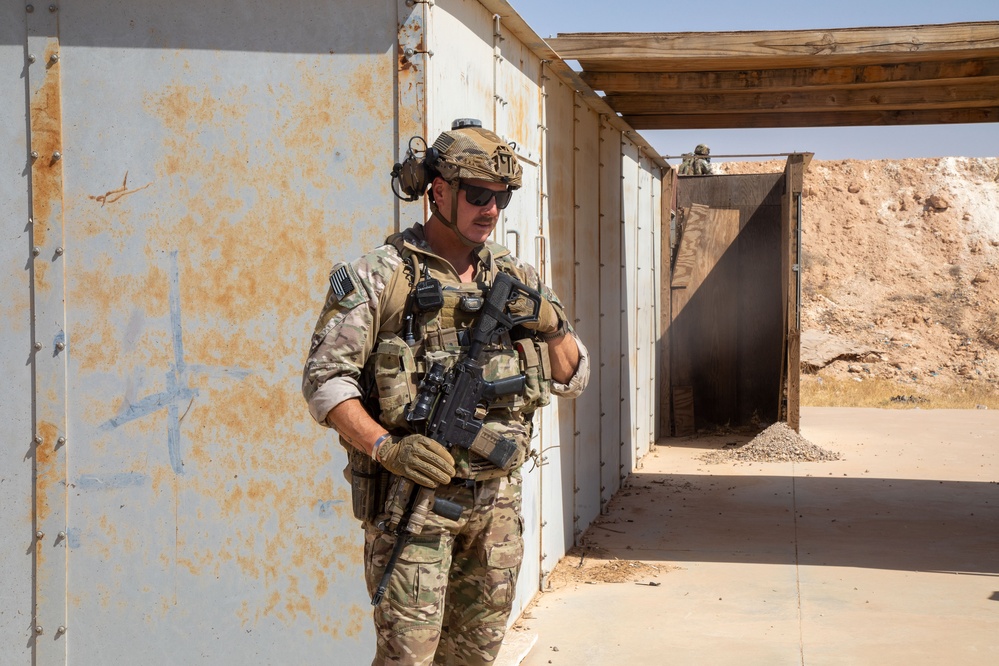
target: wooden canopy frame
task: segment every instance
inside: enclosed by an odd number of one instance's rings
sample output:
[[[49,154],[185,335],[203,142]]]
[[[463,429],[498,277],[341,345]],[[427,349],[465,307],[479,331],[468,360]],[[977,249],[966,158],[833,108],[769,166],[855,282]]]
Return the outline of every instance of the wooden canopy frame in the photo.
[[[697,33],[570,33],[546,41],[563,60],[577,60],[582,70],[580,78],[594,90],[604,92],[606,103],[635,129],[697,129],[973,123],[999,121],[999,25],[999,21],[894,27],[872,27],[824,30]]]

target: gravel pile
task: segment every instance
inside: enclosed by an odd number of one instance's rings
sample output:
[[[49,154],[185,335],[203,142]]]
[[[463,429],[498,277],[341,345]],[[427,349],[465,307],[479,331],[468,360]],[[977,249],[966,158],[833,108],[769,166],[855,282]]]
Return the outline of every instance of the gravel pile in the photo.
[[[778,422],[767,428],[745,445],[736,449],[713,451],[702,455],[700,459],[710,463],[717,463],[737,461],[748,462],[807,462],[840,460],[840,454],[826,450],[813,444],[782,422]]]

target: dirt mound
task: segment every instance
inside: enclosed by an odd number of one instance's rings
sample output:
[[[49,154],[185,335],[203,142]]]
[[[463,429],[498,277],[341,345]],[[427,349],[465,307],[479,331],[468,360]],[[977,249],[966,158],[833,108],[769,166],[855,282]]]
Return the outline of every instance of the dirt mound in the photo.
[[[713,451],[704,454],[699,458],[707,463],[738,462],[807,462],[840,460],[840,455],[817,446],[806,439],[782,422],[778,422],[765,429],[744,446]]]
[[[840,354],[809,356],[802,369],[803,390],[809,381],[883,379],[925,392],[945,392],[974,385],[980,390],[996,392],[999,383],[999,158],[947,158],[936,159],[812,161],[805,173],[802,206],[802,331],[822,334],[824,349],[846,349]],[[733,162],[716,165],[722,174],[783,171],[782,160],[761,163]]]

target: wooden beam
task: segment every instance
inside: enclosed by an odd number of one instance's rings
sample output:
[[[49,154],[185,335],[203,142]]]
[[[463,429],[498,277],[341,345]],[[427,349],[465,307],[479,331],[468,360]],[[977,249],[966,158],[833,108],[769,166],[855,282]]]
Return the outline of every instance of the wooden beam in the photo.
[[[585,71],[672,71],[729,70],[821,66],[847,66],[925,60],[927,54],[948,55],[954,59],[999,55],[999,21],[891,27],[872,27],[823,30],[665,33],[578,33],[562,34],[546,42],[565,60],[578,60]]]
[[[662,114],[642,115],[626,115],[622,118],[635,130],[698,129],[736,129],[792,127],[892,126],[934,124],[956,124],[990,122],[999,122],[999,106],[985,108],[936,110],[882,111],[859,111],[847,112],[829,111],[805,113],[792,113],[777,111],[765,112],[713,114],[709,112],[679,115]]]
[[[999,77],[999,58],[977,58],[960,60],[929,61],[895,64],[833,67],[667,73],[661,72],[583,72],[579,75],[591,88],[608,94],[623,93],[658,93],[699,91],[703,93],[716,91],[759,90],[781,91],[812,87],[853,86],[860,88],[892,84],[900,86],[915,85],[926,82],[949,83],[960,80]]]
[[[943,109],[990,107],[999,105],[999,77],[985,80],[947,85],[927,84],[913,87],[861,89],[847,88],[825,89],[801,89],[797,91],[734,91],[721,94],[708,93],[649,95],[609,95],[604,100],[616,111],[627,116],[650,114],[735,113],[765,111],[800,112],[894,110]]]

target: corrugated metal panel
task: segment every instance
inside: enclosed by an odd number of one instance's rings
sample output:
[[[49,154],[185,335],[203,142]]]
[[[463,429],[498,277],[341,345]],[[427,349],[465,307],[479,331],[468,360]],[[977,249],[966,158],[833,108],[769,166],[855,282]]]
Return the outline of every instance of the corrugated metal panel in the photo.
[[[433,52],[428,71],[428,131],[434,137],[450,127],[452,120],[458,117],[471,117],[480,119],[486,127],[495,128],[495,78],[492,15],[484,10],[475,0],[444,0],[431,7],[428,28],[428,48]]]
[[[0,560],[3,572],[0,576],[0,647],[0,661],[30,664],[32,643],[32,563],[34,536],[32,497],[33,428],[32,415],[31,277],[30,266],[32,238],[27,174],[30,162],[27,141],[27,109],[25,81],[29,67],[26,50],[26,13],[23,3],[4,3],[0,8],[0,111],[0,153],[4,160],[4,168],[0,175],[0,208],[3,212],[0,258],[3,268],[0,274],[0,375],[3,379],[0,397],[0,508]]]
[[[568,313],[576,312],[574,233],[574,161],[575,135],[573,126],[575,91],[560,80],[549,80],[546,89],[546,135],[548,142],[546,147],[547,197],[551,267],[547,280],[562,300]],[[542,572],[549,572],[573,543],[574,514],[573,497],[575,462],[575,401],[555,401],[554,408],[558,416],[553,418],[550,438],[545,443],[544,519],[547,523],[542,534]]]
[[[639,380],[641,404],[638,412],[641,416],[638,444],[638,456],[645,457],[655,440],[657,403],[656,402],[657,348],[659,321],[659,285],[656,281],[660,218],[659,201],[662,185],[652,174],[654,167],[648,158],[643,153],[639,163],[640,202],[639,207],[639,252],[636,260],[639,270],[639,283],[641,323],[638,329],[638,347],[641,358],[639,362]]]
[[[496,132],[504,138],[517,144],[517,152],[522,160],[536,165],[540,163],[541,140],[541,107],[540,90],[541,62],[519,39],[509,33],[498,16],[494,20],[494,35],[496,71],[496,89],[494,98],[496,103]]]
[[[621,190],[622,176],[621,132],[603,122],[600,131],[600,283],[600,347],[594,351],[594,366],[599,369],[600,385],[592,387],[599,391],[600,406],[601,492],[601,508],[605,507],[619,488],[623,477],[631,471],[631,451],[624,446],[631,436],[623,429],[622,404],[622,367],[623,324],[627,320],[620,314],[624,284],[622,280],[623,254],[623,234]]]
[[[600,350],[600,237],[600,120],[597,114],[577,95],[574,116],[574,252],[576,297],[573,322],[589,349]],[[599,389],[601,385],[601,368],[597,363],[591,370],[590,384],[591,388],[575,400],[575,421],[574,530],[574,541],[600,512],[601,482],[600,418],[601,408]]]
[[[656,305],[658,289],[655,261],[659,212],[658,207],[660,183],[654,180],[650,171],[651,163],[641,154],[638,163],[639,191],[637,236],[637,288],[638,318],[637,327],[638,381],[636,421],[637,426],[636,455],[640,458],[648,453],[654,437],[657,406],[655,401],[656,389],[655,384],[657,351],[654,342],[657,338],[658,312]]]
[[[629,436],[628,443],[633,463],[639,460],[637,441],[641,416],[639,373],[640,360],[638,346],[639,308],[641,304],[638,279],[639,243],[639,152],[637,146],[622,136],[622,214],[624,238],[624,265],[622,269],[624,289],[621,311],[621,316],[625,323],[625,332],[622,337],[624,345],[621,358],[622,380],[622,414]]]
[[[543,264],[544,236],[541,207],[542,170],[541,165],[541,64],[518,39],[507,33],[499,19],[494,19],[493,30],[496,89],[494,100],[497,133],[514,144],[524,172],[522,185],[501,217],[495,237],[522,259],[539,268]],[[522,468],[525,489],[523,499],[525,555],[518,583],[513,615],[517,617],[537,591],[540,572],[540,552],[542,515],[541,496],[541,471],[532,461]],[[541,421],[548,418],[546,409],[535,417],[536,428],[531,449],[540,452],[543,447]]]

